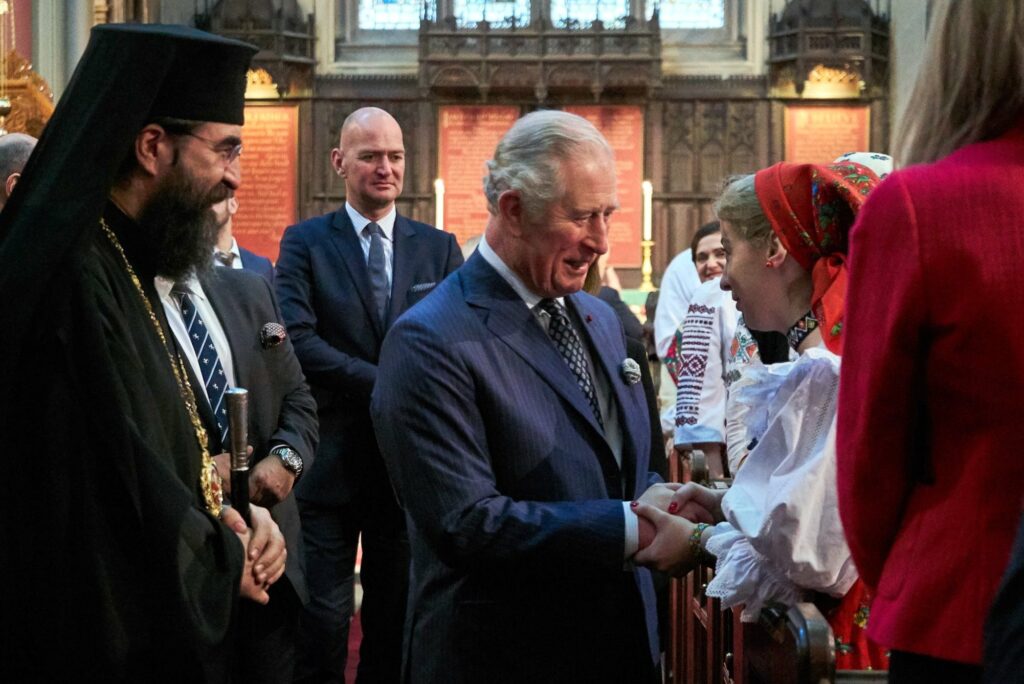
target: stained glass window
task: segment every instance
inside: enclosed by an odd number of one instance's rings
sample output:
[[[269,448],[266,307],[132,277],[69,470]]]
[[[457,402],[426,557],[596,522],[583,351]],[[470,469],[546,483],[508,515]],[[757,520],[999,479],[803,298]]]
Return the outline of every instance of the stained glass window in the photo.
[[[624,17],[630,14],[630,0],[550,0],[550,12],[551,20],[556,27],[561,27],[577,24],[583,26],[587,26],[596,18],[601,20],[606,27],[622,25]]]
[[[424,10],[424,2],[420,0],[358,0],[358,25],[361,30],[415,30],[419,28],[421,16]]]
[[[661,29],[719,29],[725,27],[725,0],[659,0],[659,17]],[[648,19],[653,12],[654,2],[649,0],[648,5]]]
[[[530,0],[454,0],[453,10],[460,26],[474,26],[480,21],[485,19],[493,25],[498,24],[509,24],[514,15],[517,25],[525,25],[530,22],[531,14]]]

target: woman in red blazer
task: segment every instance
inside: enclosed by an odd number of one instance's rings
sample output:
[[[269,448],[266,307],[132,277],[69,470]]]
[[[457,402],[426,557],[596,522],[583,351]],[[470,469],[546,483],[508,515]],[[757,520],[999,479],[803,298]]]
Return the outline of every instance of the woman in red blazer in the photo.
[[[1017,453],[1024,424],[1024,260],[1024,0],[956,2],[932,26],[928,56],[903,124],[901,162],[917,165],[891,175],[868,199],[851,234],[850,270],[838,424],[838,480],[843,528],[862,579],[876,591],[867,634],[892,649],[890,681],[967,682],[980,680],[983,622],[1006,563],[1021,510],[1024,462]]]

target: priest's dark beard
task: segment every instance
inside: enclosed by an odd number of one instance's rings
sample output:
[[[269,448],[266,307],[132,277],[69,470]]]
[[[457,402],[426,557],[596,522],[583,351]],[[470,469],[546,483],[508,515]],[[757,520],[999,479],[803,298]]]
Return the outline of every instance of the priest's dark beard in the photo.
[[[156,273],[171,280],[180,280],[191,273],[202,274],[212,268],[212,251],[216,241],[219,228],[212,206],[228,197],[229,188],[221,182],[210,190],[201,189],[192,175],[185,170],[181,164],[176,164],[141,213],[138,223],[156,255]]]

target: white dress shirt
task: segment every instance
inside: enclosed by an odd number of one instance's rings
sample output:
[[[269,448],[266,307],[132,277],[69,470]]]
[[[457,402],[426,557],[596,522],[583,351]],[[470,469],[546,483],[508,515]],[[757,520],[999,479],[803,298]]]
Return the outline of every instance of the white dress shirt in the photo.
[[[380,226],[383,234],[382,242],[384,251],[386,276],[389,292],[392,286],[393,272],[394,238],[394,227],[397,216],[397,211],[393,205],[388,214],[375,222]],[[364,230],[371,220],[363,216],[346,201],[345,209],[351,221],[363,251],[364,259],[368,262],[371,241],[368,232]]]
[[[194,276],[180,282],[180,287],[188,291],[191,299],[199,315],[203,320],[213,342],[225,373],[229,387],[236,386],[233,370],[233,361],[229,344],[223,329],[201,286]],[[155,287],[158,293],[172,332],[184,356],[201,385],[204,377],[198,358],[190,341],[187,328],[183,319],[178,301],[171,293],[175,282],[156,275],[154,281]],[[203,391],[207,392],[204,384]]]
[[[604,435],[617,463],[621,469],[623,440],[620,416],[614,403],[612,390],[609,380],[603,370],[593,363],[588,347],[584,342],[583,352],[594,386],[604,426]],[[488,244],[484,235],[477,248],[480,254],[499,274],[525,303],[546,333],[550,325],[550,315],[538,307],[543,297],[531,291],[517,274],[508,267],[500,257]],[[630,558],[635,554],[639,545],[638,521],[627,501],[623,501],[625,525],[625,539],[624,558]],[[574,327],[578,327],[573,316],[566,310],[569,320]],[[556,298],[560,305],[565,306],[564,297]],[[580,335],[581,343],[585,336]]]

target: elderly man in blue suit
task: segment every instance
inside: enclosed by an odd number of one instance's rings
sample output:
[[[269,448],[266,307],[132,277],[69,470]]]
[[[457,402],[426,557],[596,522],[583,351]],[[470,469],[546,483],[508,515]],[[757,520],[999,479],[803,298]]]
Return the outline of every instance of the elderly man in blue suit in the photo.
[[[455,236],[397,214],[395,203],[403,188],[405,155],[402,132],[394,117],[379,108],[359,108],[342,123],[339,147],[332,150],[331,163],[345,182],[346,204],[337,211],[288,227],[282,239],[276,278],[280,306],[297,355],[317,401],[321,440],[313,467],[296,489],[306,552],[306,576],[311,597],[303,617],[303,652],[297,669],[299,681],[344,683],[349,623],[353,607],[353,573],[358,539],[362,538],[362,641],[357,682],[390,682],[399,680],[404,616],[409,572],[409,552],[404,520],[380,456],[369,412],[370,396],[378,376],[377,362],[381,343],[393,322],[463,263]]]
[[[613,155],[604,137],[584,119],[564,112],[539,111],[521,118],[499,143],[484,183],[491,216],[476,254],[392,328],[383,346],[372,410],[382,454],[407,517],[413,561],[405,631],[404,678],[412,682],[646,682],[655,677],[658,654],[654,594],[648,570],[632,567],[630,557],[653,538],[653,527],[633,513],[629,502],[658,480],[648,469],[650,424],[638,367],[627,356],[623,331],[611,308],[581,291],[588,268],[607,250],[609,220],[618,205]]]

